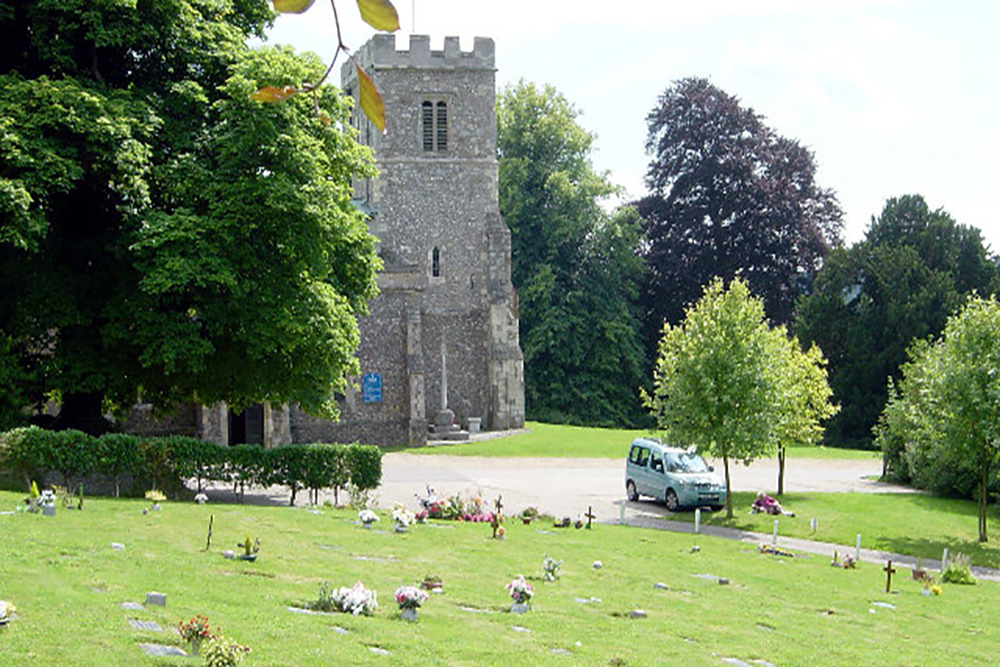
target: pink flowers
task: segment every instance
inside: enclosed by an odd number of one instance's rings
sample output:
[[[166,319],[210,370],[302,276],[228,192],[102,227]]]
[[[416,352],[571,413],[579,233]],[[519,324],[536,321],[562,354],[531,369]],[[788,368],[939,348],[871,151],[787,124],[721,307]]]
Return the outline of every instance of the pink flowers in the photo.
[[[397,603],[401,609],[415,609],[420,607],[424,601],[428,600],[429,594],[418,588],[411,586],[404,586],[397,589],[395,593],[395,598]]]

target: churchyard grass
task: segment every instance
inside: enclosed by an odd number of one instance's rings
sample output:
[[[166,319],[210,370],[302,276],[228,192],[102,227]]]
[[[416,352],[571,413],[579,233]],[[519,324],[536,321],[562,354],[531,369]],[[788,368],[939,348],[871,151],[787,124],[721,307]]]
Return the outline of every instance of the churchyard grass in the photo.
[[[716,513],[702,512],[702,523],[771,534],[774,520],[779,519],[779,535],[854,546],[857,534],[862,534],[862,547],[940,560],[946,547],[951,555],[960,552],[970,555],[973,565],[1000,568],[1000,517],[994,507],[990,509],[988,520],[994,535],[993,541],[983,544],[978,542],[977,505],[974,501],[936,497],[925,493],[902,494],[838,493],[787,493],[779,499],[785,508],[795,512],[795,517],[751,514],[749,510],[755,494],[748,492],[736,492],[733,499],[734,519],[726,520],[724,511]],[[670,518],[693,522],[693,512],[670,514]],[[813,517],[817,519],[817,530],[813,534],[810,521]]]
[[[986,664],[1000,651],[1000,627],[993,621],[998,585],[988,581],[976,586],[945,585],[941,596],[923,597],[920,585],[897,573],[893,594],[886,594],[882,567],[863,563],[856,571],[831,568],[825,555],[789,559],[758,554],[752,544],[698,536],[699,552],[692,552],[693,535],[602,525],[587,531],[508,521],[505,541],[491,540],[489,524],[437,523],[413,526],[407,534],[393,534],[386,514],[372,531],[357,525],[354,511],[165,502],[162,511],[142,515],[146,501],[88,498],[83,512],[60,509],[55,517],[29,515],[0,516],[0,598],[15,603],[20,616],[0,632],[0,651],[4,664],[191,665],[187,658],[149,658],[137,646],[143,641],[183,646],[174,629],[178,621],[201,613],[226,636],[253,648],[244,665],[359,665],[662,664],[721,665],[724,658],[767,661],[780,665],[929,664]],[[373,617],[293,614],[287,606],[315,599],[321,582],[348,587],[358,580],[378,592],[380,606]],[[398,586],[418,583],[429,572],[443,576],[444,594],[430,596],[416,624],[400,621],[391,595]],[[504,585],[521,573],[536,587],[531,612],[511,615]],[[223,559],[220,549],[233,549],[247,534],[261,538],[260,558],[255,564]],[[143,602],[147,591],[165,592],[168,604],[131,611],[119,606],[123,601]],[[542,559],[547,554],[563,562],[558,582],[542,582]],[[132,629],[128,618],[156,621],[164,632]],[[22,495],[0,491],[0,509],[12,508]],[[208,516],[214,515],[213,548],[204,552]],[[633,608],[645,610],[648,618],[628,619]],[[728,586],[695,574],[728,578]],[[125,544],[124,552],[111,549],[112,541]],[[911,535],[915,526],[903,526],[900,535]]]
[[[639,429],[606,429],[527,422],[524,432],[505,437],[443,446],[410,449],[404,448],[395,450],[414,454],[501,457],[609,458],[624,459],[630,444],[635,438],[655,435],[648,431]],[[841,449],[818,446],[788,447],[788,458],[847,459],[869,459],[882,457],[880,452]]]

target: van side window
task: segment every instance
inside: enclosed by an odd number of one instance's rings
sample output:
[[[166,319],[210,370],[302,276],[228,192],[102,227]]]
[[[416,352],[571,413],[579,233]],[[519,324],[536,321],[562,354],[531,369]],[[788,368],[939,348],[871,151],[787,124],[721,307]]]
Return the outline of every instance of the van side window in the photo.
[[[637,460],[635,461],[637,465],[642,466],[646,466],[648,462],[650,453],[649,449],[645,447],[640,447],[639,450]]]
[[[655,454],[653,454],[651,459],[650,468],[655,471],[662,473],[664,472],[664,468],[663,459]]]
[[[631,463],[638,463],[640,447],[636,445],[632,445],[628,458]]]

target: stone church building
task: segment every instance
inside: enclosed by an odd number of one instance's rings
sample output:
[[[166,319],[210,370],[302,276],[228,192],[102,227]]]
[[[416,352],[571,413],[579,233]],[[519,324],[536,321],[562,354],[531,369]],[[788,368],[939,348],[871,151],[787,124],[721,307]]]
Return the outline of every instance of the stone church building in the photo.
[[[358,80],[352,62],[343,67],[341,89],[356,99],[352,122],[374,154],[380,176],[354,182],[356,206],[367,213],[385,267],[377,278],[381,294],[370,303],[370,316],[360,319],[361,345],[358,352],[362,374],[342,401],[339,423],[309,416],[294,406],[253,406],[237,415],[224,406],[198,407],[177,416],[194,435],[220,443],[255,442],[272,445],[294,442],[358,442],[382,445],[423,445],[429,437],[460,438],[463,429],[501,430],[524,426],[523,357],[519,346],[517,297],[511,282],[510,233],[499,213],[496,138],[494,42],[476,37],[472,51],[462,52],[458,37],[445,38],[442,51],[431,50],[428,36],[411,35],[408,50],[397,50],[394,36],[378,34],[354,55],[375,83],[386,105],[386,134],[380,133],[358,109]]]

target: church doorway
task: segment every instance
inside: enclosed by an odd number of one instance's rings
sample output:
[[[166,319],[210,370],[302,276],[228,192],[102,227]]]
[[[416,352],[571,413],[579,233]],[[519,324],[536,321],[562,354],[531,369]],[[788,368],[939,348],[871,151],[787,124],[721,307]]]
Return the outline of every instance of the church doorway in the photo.
[[[262,404],[255,403],[248,406],[240,413],[233,410],[228,410],[228,421],[229,445],[246,444],[264,444],[264,412]]]

